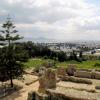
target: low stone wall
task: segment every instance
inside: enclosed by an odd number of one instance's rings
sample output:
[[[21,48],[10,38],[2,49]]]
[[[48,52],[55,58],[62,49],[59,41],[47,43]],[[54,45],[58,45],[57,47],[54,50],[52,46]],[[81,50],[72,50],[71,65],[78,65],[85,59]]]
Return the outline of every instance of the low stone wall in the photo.
[[[95,79],[100,79],[100,72],[95,72]]]
[[[88,84],[92,84],[92,81],[87,79],[79,78],[72,76],[65,76],[67,77],[62,77],[61,80],[64,81],[68,81],[76,83],[81,83]]]
[[[100,100],[96,98],[99,98],[94,96],[92,94],[88,95],[88,93],[86,96],[82,95],[80,96],[78,95],[74,96],[69,93],[66,93],[61,91],[49,89],[46,91],[46,94],[41,93],[37,92],[32,92],[28,93],[28,99],[26,100]]]
[[[83,95],[79,96],[79,95],[74,96],[69,93],[66,93],[62,91],[54,90],[48,89],[47,92],[48,96],[48,100],[97,100],[97,98],[91,95],[87,96],[89,97]],[[92,97],[91,98],[91,96],[92,96]]]
[[[91,78],[91,72],[83,71],[79,71],[77,70],[74,75],[76,77],[87,78]]]
[[[80,70],[77,70],[74,75],[76,77],[87,78],[100,79],[100,72],[94,71],[89,71],[91,72],[87,71],[82,70],[84,71]]]
[[[80,71],[84,71],[91,72],[93,70],[91,69],[86,69],[83,68],[79,69],[76,70]]]

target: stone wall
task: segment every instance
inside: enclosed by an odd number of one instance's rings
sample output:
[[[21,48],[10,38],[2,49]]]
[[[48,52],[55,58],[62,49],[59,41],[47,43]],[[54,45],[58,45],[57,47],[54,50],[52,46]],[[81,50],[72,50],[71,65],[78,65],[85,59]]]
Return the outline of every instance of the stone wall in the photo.
[[[81,96],[77,95],[75,96],[74,94],[74,96],[69,93],[65,93],[61,91],[54,90],[50,89],[49,88],[46,92],[46,94],[41,93],[37,92],[32,92],[28,93],[28,99],[26,100],[100,100],[96,98],[100,97],[98,96],[99,97],[95,96],[97,97],[93,96],[93,94],[88,94],[90,95],[87,94],[86,96],[82,95]]]
[[[95,97],[91,95],[90,94],[87,98],[87,96],[81,96],[83,95],[79,96],[79,95],[74,96],[76,95],[71,95],[71,93],[67,94],[65,92],[54,90],[48,89],[50,90],[47,90],[48,97],[49,99],[47,100],[97,100],[96,97]]]
[[[96,97],[93,95],[88,93],[88,92],[86,96],[82,95],[80,96],[79,95],[74,95],[74,96],[71,93],[66,93],[62,91],[58,91],[58,90],[51,90],[51,89],[47,90],[47,94],[48,94],[48,100],[99,100],[99,99],[97,99],[98,98],[97,96]],[[89,94],[89,95],[88,94]],[[88,96],[87,95],[88,95]]]
[[[95,72],[95,79],[100,79],[100,72]]]
[[[100,79],[100,72],[94,71],[96,70],[92,71],[86,71],[82,70],[84,71],[80,70],[77,70],[74,75],[76,77],[87,78]]]
[[[74,75],[74,76],[84,78],[91,78],[91,72],[83,71],[76,71]]]

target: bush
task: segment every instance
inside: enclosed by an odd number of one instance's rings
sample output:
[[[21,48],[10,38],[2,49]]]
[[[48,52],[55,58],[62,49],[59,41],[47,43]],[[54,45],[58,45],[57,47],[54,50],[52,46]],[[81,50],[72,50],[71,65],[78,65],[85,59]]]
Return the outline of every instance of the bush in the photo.
[[[92,55],[84,55],[84,57],[83,55],[84,59],[89,60],[100,60],[100,56]]]
[[[45,62],[41,65],[44,67],[48,68],[55,67],[56,66],[56,62],[55,61],[51,61],[51,59],[49,62],[49,60]]]
[[[48,59],[48,57],[46,56],[42,57],[45,59]]]
[[[100,63],[96,63],[95,62],[94,67],[100,67]]]
[[[33,69],[33,72],[39,73],[40,66],[36,67]]]
[[[48,60],[44,62],[43,61],[41,65],[37,65],[33,70],[33,72],[39,73],[40,70],[46,68],[56,68],[56,62],[52,60]]]
[[[62,51],[58,53],[58,61],[62,62],[67,60],[67,56],[66,53],[65,53]]]

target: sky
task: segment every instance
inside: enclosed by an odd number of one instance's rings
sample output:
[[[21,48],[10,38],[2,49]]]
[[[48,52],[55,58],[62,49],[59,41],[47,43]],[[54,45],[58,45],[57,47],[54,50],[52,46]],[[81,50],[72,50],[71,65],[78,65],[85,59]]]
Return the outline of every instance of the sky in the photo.
[[[20,32],[18,33],[28,39],[37,38],[44,38],[58,40],[63,41],[82,40],[91,40],[95,41],[96,40],[100,40],[100,0],[0,0],[0,25],[4,22],[7,17],[7,16],[9,13],[16,26],[16,29]]]

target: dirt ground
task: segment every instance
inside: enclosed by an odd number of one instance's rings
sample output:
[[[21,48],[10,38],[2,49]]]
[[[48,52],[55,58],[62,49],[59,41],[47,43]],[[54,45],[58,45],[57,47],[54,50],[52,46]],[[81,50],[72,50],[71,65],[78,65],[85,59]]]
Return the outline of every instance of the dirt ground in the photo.
[[[0,100],[27,100],[28,94],[28,92],[33,91],[37,91],[39,86],[38,79],[38,77],[33,75],[28,74],[24,74],[26,75],[23,75],[24,80],[16,80],[12,81],[15,82],[13,83],[19,86],[20,86],[24,87],[18,91],[13,92],[12,94],[1,99]],[[28,84],[30,85],[25,85]]]
[[[29,92],[33,90],[34,91],[38,90],[39,84],[37,80],[36,82],[35,82],[30,85],[28,85],[28,86],[23,84],[23,88],[20,90],[15,92],[10,95],[5,97],[6,98],[4,98],[0,100],[27,100],[28,95],[28,91]]]
[[[94,83],[90,85],[86,84],[78,83],[71,82],[59,81],[61,82],[57,83],[57,86],[61,87],[70,88],[76,89],[79,90],[91,91],[100,92],[100,90],[96,90],[95,87],[96,86],[100,86],[100,80],[92,79],[87,79],[90,80]]]
[[[0,99],[1,100],[27,100],[28,94],[28,92],[33,91],[37,91],[39,86],[38,77],[33,75],[27,74],[25,75],[24,76],[24,81],[18,80],[14,80],[14,82],[15,84],[23,86],[23,88],[18,91],[16,91],[10,95],[5,97],[2,99]],[[81,92],[80,93],[83,94],[92,90],[95,90],[95,86],[98,85],[100,86],[100,80],[89,79],[93,81],[93,84],[91,85],[77,83],[69,82],[59,81],[61,82],[57,83],[58,90],[62,90],[63,89],[64,90],[65,88],[66,93],[73,93],[74,96],[74,92],[77,92],[77,94],[80,90]],[[97,91],[96,89],[96,92],[100,93],[100,90]],[[28,85],[25,84],[28,83],[32,83]],[[75,95],[77,95],[76,93]]]

